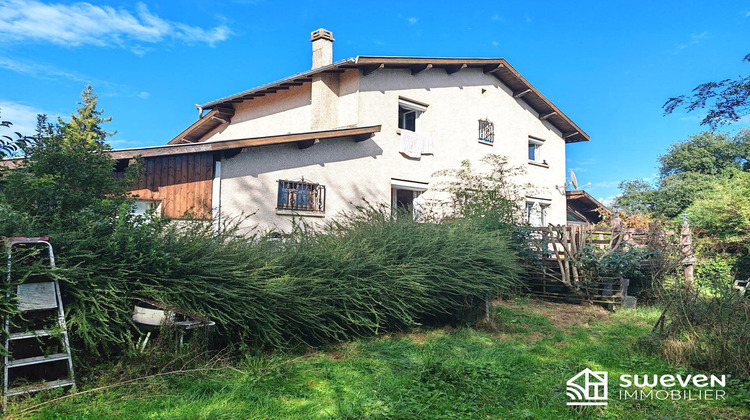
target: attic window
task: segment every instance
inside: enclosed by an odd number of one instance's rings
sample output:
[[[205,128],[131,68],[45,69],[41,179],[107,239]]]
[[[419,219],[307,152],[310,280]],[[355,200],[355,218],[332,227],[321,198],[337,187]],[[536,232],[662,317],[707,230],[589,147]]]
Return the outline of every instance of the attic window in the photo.
[[[494,124],[487,119],[483,120],[479,120],[479,133],[478,138],[479,142],[490,144],[490,145],[494,143]]]
[[[428,108],[424,105],[420,104],[399,98],[398,128],[402,130],[406,130],[414,132],[421,132],[421,116]]]

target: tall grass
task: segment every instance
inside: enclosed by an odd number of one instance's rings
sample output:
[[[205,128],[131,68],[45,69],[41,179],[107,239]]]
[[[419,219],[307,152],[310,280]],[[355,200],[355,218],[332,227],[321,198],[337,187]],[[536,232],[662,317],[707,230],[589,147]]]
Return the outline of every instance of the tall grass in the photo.
[[[674,292],[674,296],[665,305],[662,316],[651,335],[644,337],[642,343],[661,353],[670,362],[723,373],[730,373],[739,378],[750,379],[750,299],[717,280],[712,286],[711,291],[679,290]]]
[[[261,347],[287,347],[302,343],[312,345],[407,328],[418,324],[462,321],[487,299],[509,291],[517,285],[519,263],[505,236],[482,228],[470,219],[441,224],[420,224],[406,217],[392,217],[388,212],[367,207],[314,230],[301,225],[285,240],[241,236],[233,228],[216,235],[208,224],[197,223],[189,228],[156,220],[146,222],[123,213],[109,224],[93,224],[85,229],[55,236],[60,267],[55,273],[61,281],[74,346],[81,356],[109,358],[130,346],[136,335],[130,320],[135,299],[154,300],[216,322],[219,344],[243,344]]]

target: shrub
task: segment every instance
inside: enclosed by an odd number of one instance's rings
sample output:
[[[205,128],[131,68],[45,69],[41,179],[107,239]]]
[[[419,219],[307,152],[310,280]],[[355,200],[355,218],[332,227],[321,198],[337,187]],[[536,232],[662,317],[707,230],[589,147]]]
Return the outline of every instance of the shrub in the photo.
[[[703,285],[705,290],[693,290],[688,288],[676,289],[666,306],[662,317],[653,330],[660,343],[659,349],[665,358],[675,363],[718,372],[734,374],[741,378],[750,378],[750,303],[748,296],[742,296],[728,284],[719,278],[710,285]]]
[[[131,319],[134,299],[143,298],[163,303],[216,322],[219,343],[284,348],[300,343],[311,345],[412,327],[419,324],[466,321],[463,317],[488,299],[510,291],[517,286],[518,270],[517,258],[505,236],[485,231],[470,220],[458,220],[444,224],[419,224],[407,218],[391,218],[388,212],[370,208],[352,214],[317,231],[301,228],[283,241],[259,237],[247,238],[230,229],[216,236],[209,224],[197,222],[189,229],[157,219],[148,222],[141,216],[129,215],[125,206],[117,217],[104,224],[91,224],[88,228],[54,236],[59,268],[55,275],[60,279],[74,347],[89,359],[106,358],[122,353],[135,339]]]

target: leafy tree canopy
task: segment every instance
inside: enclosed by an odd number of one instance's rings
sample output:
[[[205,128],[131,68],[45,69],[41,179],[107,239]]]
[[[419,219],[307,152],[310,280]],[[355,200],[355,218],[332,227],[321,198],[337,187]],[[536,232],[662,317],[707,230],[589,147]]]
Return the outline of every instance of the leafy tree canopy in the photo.
[[[12,130],[13,123],[10,121],[0,119],[0,159],[8,157],[12,157],[18,155],[21,151],[20,145],[32,139],[31,138],[22,134],[22,133]],[[0,116],[1,118],[1,111]]]
[[[661,177],[690,172],[711,175],[715,175],[730,169],[744,168],[748,170],[748,157],[750,150],[750,130],[743,130],[733,137],[726,133],[705,132],[691,136],[685,140],[672,144],[665,155],[659,157]]]
[[[659,179],[653,185],[643,180],[624,181],[620,185],[622,194],[616,201],[627,213],[652,213],[670,218],[678,216],[706,191],[711,189],[716,182],[737,171],[750,169],[748,162],[750,147],[750,130],[744,130],[732,136],[728,133],[705,132],[691,136],[687,139],[671,145],[666,154],[660,157]]]
[[[740,171],[734,171],[730,176],[723,178],[714,184],[713,188],[707,191],[689,207],[687,211],[693,224],[697,227],[719,239],[719,243],[727,247],[737,247],[750,249],[747,244],[750,237],[750,172]]]
[[[670,98],[663,106],[666,115],[678,108],[685,108],[688,112],[708,107],[707,114],[702,121],[701,125],[707,125],[714,129],[719,126],[739,121],[742,116],[750,114],[750,76],[741,76],[734,80],[726,79],[716,82],[706,82],[693,89],[693,94],[689,96],[683,95]],[[750,53],[744,57],[743,61],[750,62]]]
[[[625,211],[630,214],[647,214],[652,213],[670,218],[678,216],[704,191],[711,188],[713,178],[704,174],[692,172],[673,174],[660,179],[654,187],[643,179],[621,182],[619,186],[623,194],[617,199],[617,204]]]
[[[97,109],[97,97],[89,85],[83,92],[80,106],[69,122],[59,119],[57,124],[49,123],[44,115],[38,116],[36,136],[17,143],[26,159],[17,160],[17,167],[4,173],[1,209],[8,222],[3,227],[14,230],[14,215],[23,215],[33,221],[25,225],[31,231],[53,232],[59,229],[64,230],[76,225],[78,220],[84,220],[80,212],[93,212],[104,218],[112,214],[124,202],[131,177],[125,179],[112,177],[116,162],[105,152],[111,148],[105,142],[109,134],[100,127],[112,118],[102,118],[102,111]],[[4,234],[25,234],[37,236],[34,232],[22,232],[15,231]]]

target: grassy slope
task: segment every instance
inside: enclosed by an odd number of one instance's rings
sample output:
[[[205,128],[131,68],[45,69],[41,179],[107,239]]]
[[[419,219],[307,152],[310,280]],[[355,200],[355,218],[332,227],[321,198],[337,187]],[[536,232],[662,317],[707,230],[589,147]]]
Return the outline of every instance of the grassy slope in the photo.
[[[566,406],[565,381],[585,367],[608,370],[610,374],[610,397],[616,397],[616,378],[622,373],[687,373],[691,371],[670,367],[657,357],[641,354],[631,344],[648,331],[658,315],[657,310],[647,309],[610,314],[596,308],[523,300],[499,303],[496,307],[502,324],[500,333],[488,333],[469,329],[435,330],[361,340],[300,356],[269,355],[247,358],[224,370],[198,375],[176,375],[150,379],[141,383],[75,397],[46,406],[34,415],[40,418],[298,418],[556,418],[580,417],[585,418],[750,418],[750,410],[741,407],[748,402],[748,390],[728,389],[731,400],[721,402],[679,401],[612,402],[605,408],[572,409]],[[11,413],[30,407],[41,397],[11,406]]]

